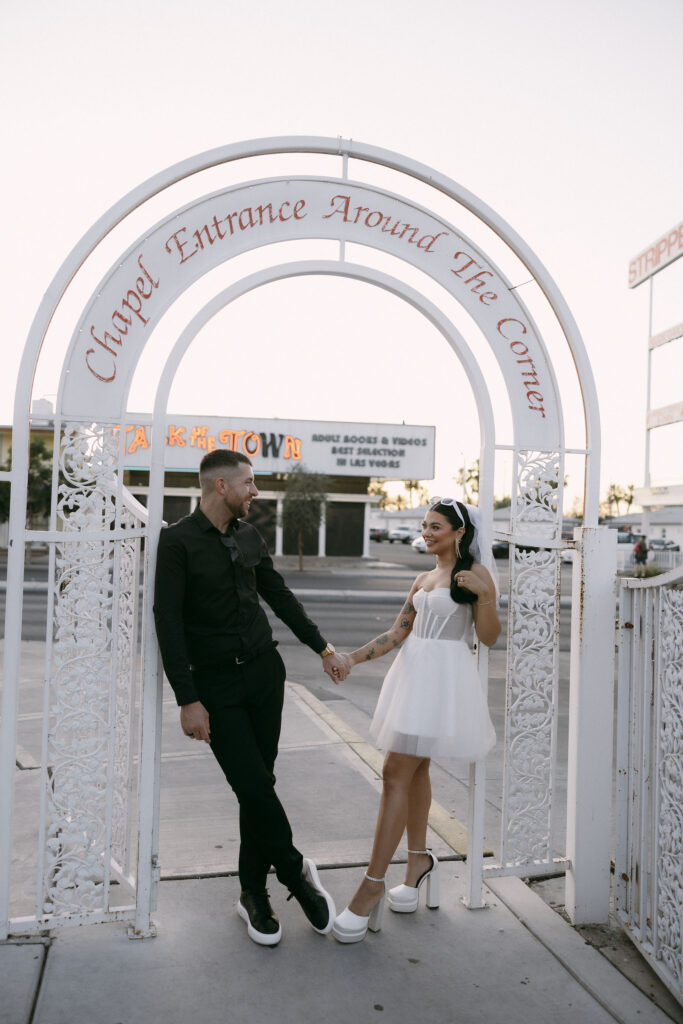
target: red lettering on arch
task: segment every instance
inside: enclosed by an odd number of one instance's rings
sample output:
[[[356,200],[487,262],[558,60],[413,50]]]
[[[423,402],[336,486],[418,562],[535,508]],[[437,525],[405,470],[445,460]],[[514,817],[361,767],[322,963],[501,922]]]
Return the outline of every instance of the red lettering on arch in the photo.
[[[521,334],[527,334],[527,327],[519,320],[515,318],[505,318],[498,322],[497,327],[498,332],[507,340],[511,340],[510,336],[502,330],[502,325],[509,323],[517,323],[522,329]]]
[[[108,377],[102,375],[95,370],[91,365],[89,360],[89,356],[95,353],[95,348],[91,348],[86,351],[85,361],[88,369],[98,380],[108,383],[114,380],[116,376],[116,363],[113,363],[113,373]]]
[[[348,219],[348,214],[350,203],[350,196],[338,195],[330,199],[330,204],[333,208],[331,213],[323,215],[323,219],[329,219],[337,214],[341,214],[345,223]],[[335,204],[338,200],[342,202],[335,208]]]

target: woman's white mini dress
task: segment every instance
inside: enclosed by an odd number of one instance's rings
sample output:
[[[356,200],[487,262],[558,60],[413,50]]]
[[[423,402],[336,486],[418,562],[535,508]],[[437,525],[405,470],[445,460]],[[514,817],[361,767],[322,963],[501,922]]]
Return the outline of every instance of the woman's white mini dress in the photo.
[[[471,761],[484,757],[496,742],[495,733],[469,641],[473,619],[471,605],[454,603],[446,587],[426,591],[421,589],[416,592],[413,603],[417,613],[412,630],[399,651],[384,680],[369,733],[379,748],[420,757],[450,757]]]

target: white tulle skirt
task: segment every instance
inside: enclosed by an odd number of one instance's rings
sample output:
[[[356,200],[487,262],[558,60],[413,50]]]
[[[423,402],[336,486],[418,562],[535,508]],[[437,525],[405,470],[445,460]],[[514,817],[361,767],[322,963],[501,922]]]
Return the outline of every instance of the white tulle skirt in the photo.
[[[404,643],[385,677],[369,733],[377,746],[386,750],[421,757],[448,757],[471,761],[484,757],[495,744],[496,738],[484,694],[469,645],[463,641],[421,638],[411,633]]]

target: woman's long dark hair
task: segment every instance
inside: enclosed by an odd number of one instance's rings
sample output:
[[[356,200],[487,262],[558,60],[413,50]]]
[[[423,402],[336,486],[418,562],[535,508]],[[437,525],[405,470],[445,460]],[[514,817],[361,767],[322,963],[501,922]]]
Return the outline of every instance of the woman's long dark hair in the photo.
[[[474,528],[471,522],[466,506],[456,501],[457,513],[453,506],[439,503],[430,509],[446,518],[455,530],[460,529],[464,521],[465,531],[458,544],[458,557],[451,574],[450,591],[452,600],[458,603],[474,603],[477,599],[477,595],[470,591],[459,586],[456,581],[457,575],[460,570],[469,570],[474,563],[474,559],[469,550],[474,536]]]

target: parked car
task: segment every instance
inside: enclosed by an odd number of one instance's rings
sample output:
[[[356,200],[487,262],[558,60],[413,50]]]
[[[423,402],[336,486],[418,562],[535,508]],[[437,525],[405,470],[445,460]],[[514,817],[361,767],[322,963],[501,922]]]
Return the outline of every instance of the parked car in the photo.
[[[374,526],[376,527],[370,527],[369,535],[371,540],[380,542],[388,540],[389,532],[386,528]]]
[[[390,529],[388,538],[390,543],[397,541],[407,544],[413,540],[417,531],[412,527],[406,524],[402,524]]]
[[[507,542],[499,541],[493,541],[492,548],[494,558],[508,558],[509,554],[509,547]],[[420,535],[412,541],[412,548],[421,553],[427,553],[426,545],[423,537]]]
[[[662,538],[653,538],[648,543],[649,550],[660,551],[664,550],[677,552],[680,551],[680,546],[673,541]]]

